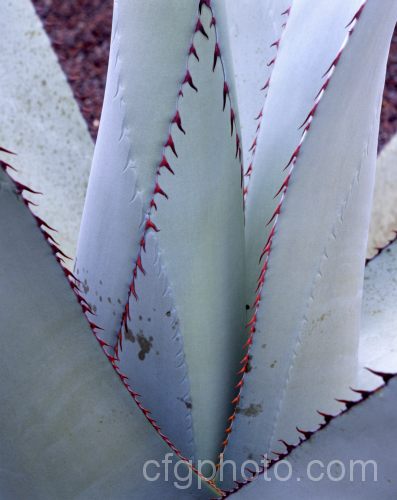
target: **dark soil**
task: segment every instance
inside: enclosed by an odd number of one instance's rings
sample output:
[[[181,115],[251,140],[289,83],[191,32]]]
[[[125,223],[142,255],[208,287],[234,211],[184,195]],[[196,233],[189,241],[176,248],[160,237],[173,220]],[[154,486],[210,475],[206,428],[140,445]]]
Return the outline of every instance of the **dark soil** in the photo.
[[[113,0],[32,0],[50,37],[61,64],[68,78],[83,114],[88,124],[91,135],[95,139],[97,134],[105,86],[110,42]]]
[[[389,57],[387,70],[385,91],[382,105],[381,122],[379,141],[379,148],[382,148],[397,131],[397,29],[396,27],[393,37]]]
[[[32,0],[51,39],[60,61],[73,89],[76,98],[89,127],[92,137],[96,139],[105,85],[110,41],[113,0]],[[386,86],[382,108],[379,148],[383,147],[397,130],[397,29],[393,38],[387,71]]]

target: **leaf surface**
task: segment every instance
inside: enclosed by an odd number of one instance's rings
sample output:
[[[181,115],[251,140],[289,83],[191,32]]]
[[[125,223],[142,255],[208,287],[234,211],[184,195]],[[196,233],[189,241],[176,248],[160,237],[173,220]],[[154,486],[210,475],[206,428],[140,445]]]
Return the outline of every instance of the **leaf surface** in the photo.
[[[286,11],[292,5],[292,0],[238,0],[238,1],[224,1],[227,18],[227,31],[230,41],[238,103],[243,148],[244,164],[248,168],[253,156],[252,151],[249,151],[257,134],[257,128],[261,123],[263,107],[270,84],[271,75],[276,62],[278,50],[283,30],[288,17]]]
[[[397,292],[395,280],[397,275],[397,245],[395,240],[367,265],[365,272],[364,283],[359,356],[360,374],[357,386],[367,390],[374,389],[379,383],[378,378],[373,376],[365,367],[378,371],[397,372],[397,330],[396,326],[397,318],[395,304]]]
[[[319,498],[323,499],[344,498],[362,500],[377,498],[390,499],[395,497],[396,487],[395,472],[397,465],[397,457],[393,445],[397,440],[396,417],[397,395],[397,380],[395,376],[387,385],[367,399],[336,418],[325,428],[315,433],[309,440],[298,447],[286,458],[288,465],[281,463],[271,468],[265,476],[259,476],[249,484],[230,497],[239,499],[280,498],[287,499],[292,498],[296,499]],[[291,472],[290,480],[284,480]]]
[[[162,482],[166,468],[161,462],[170,450],[150,425],[115,375],[93,335],[60,266],[56,262],[50,248],[8,176],[0,169],[0,254],[2,264],[0,270],[0,377],[1,381],[0,402],[0,490],[3,498],[60,499],[123,498],[209,498],[215,495],[203,484],[200,492],[194,480],[191,488],[182,491],[173,487],[174,469],[170,464],[170,482]],[[146,460],[158,460],[161,479],[154,482],[146,481],[143,476],[143,467]],[[149,467],[148,471],[152,476],[157,470]],[[175,455],[170,461],[176,463]]]
[[[104,116],[91,177],[78,253],[77,272],[85,287],[87,300],[96,311],[96,323],[104,329],[99,336],[110,345],[108,352],[141,400],[165,433],[185,455],[217,460],[234,394],[245,319],[243,202],[241,182],[241,142],[227,76],[228,40],[219,36],[212,6],[209,2],[169,2],[161,4],[151,1],[116,4],[112,52]],[[196,451],[193,446],[192,427],[194,432]]]
[[[297,433],[295,427],[312,428],[319,420],[316,410],[332,412],[338,407],[334,397],[344,397],[344,391],[355,382],[360,320],[362,282],[374,176],[380,105],[389,43],[394,26],[397,4],[393,1],[382,4],[369,0],[362,10],[362,2],[317,2],[300,2],[293,6],[273,78],[279,72],[281,86],[273,86],[274,102],[270,92],[264,109],[278,104],[280,119],[272,130],[262,130],[247,202],[247,238],[248,286],[255,287],[252,281],[263,248],[257,297],[250,327],[252,346],[244,362],[246,373],[226,457],[241,463],[249,457],[259,460],[261,454],[279,449],[278,439],[295,442]],[[270,193],[276,194],[276,180],[282,188],[275,200],[270,202]],[[291,122],[283,139],[286,115]],[[313,102],[305,111],[302,107],[310,96]],[[296,134],[298,139],[293,146],[289,141]],[[274,217],[269,213],[271,204],[275,209]],[[334,45],[338,47],[333,54],[329,52]],[[271,219],[271,223],[263,230],[266,222]],[[283,111],[288,101],[288,113]],[[371,35],[376,27],[377,37]]]

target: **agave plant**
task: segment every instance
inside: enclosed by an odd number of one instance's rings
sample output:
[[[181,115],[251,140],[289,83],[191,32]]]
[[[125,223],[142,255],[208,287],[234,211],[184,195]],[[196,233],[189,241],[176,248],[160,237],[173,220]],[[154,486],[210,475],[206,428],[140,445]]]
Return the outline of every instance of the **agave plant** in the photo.
[[[1,332],[1,448],[0,490],[2,498],[49,498],[218,498],[230,495],[238,498],[289,497],[395,498],[396,380],[392,374],[397,362],[395,351],[397,248],[393,242],[364,268],[375,173],[380,106],[389,44],[397,16],[396,0],[294,0],[167,0],[116,0],[106,93],[83,216],[74,273],[70,272],[52,227],[35,214],[30,195],[35,192],[14,179],[11,160],[1,162],[0,178]],[[377,481],[364,482],[340,475],[314,480],[305,473],[308,461],[342,464],[351,459],[373,461],[379,470]],[[277,481],[277,465],[287,460],[295,472],[292,481]],[[181,485],[185,473],[192,479]]]

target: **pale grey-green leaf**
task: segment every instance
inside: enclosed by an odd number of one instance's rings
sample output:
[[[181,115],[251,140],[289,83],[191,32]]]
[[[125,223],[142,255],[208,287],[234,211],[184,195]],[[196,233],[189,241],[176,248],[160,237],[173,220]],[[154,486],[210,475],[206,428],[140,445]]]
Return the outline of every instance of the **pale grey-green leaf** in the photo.
[[[226,457],[235,459],[240,463],[251,455],[255,459],[278,448],[278,439],[295,442],[297,434],[295,427],[312,428],[319,420],[316,410],[335,411],[335,397],[343,397],[355,382],[359,332],[363,271],[376,157],[376,141],[388,48],[397,12],[397,3],[391,0],[382,4],[369,0],[362,13],[336,67],[301,146],[275,228],[265,281],[261,293],[251,352],[250,369],[246,376]],[[295,114],[302,106],[294,92],[285,93],[291,87],[309,90],[313,100],[327,76],[321,81],[321,75],[333,61],[349,30],[348,24],[361,3],[325,2],[303,2],[293,4],[275,72],[284,70],[284,85],[273,88],[282,118],[273,125],[274,131],[262,130],[256,164],[250,186],[247,211],[247,257],[251,271],[257,264],[260,252],[257,246],[258,235],[262,235],[262,247],[271,227],[264,231],[269,186],[277,178],[288,175],[283,170],[299,141],[289,148],[288,138],[304,131],[293,128],[285,143],[282,139],[284,116],[291,112],[299,126],[304,121],[312,106]],[[314,75],[300,70],[300,66],[309,67],[316,62]],[[336,42],[336,52],[330,56],[329,50]],[[265,107],[272,104],[270,91]],[[288,103],[288,113],[283,110],[282,102]],[[248,272],[249,286],[254,276]],[[305,50],[297,49],[302,42]],[[375,28],[378,36],[371,36]]]
[[[282,463],[268,471],[266,477],[260,476],[230,497],[241,500],[278,499],[282,498],[286,500],[316,498],[324,500],[332,500],[336,498],[352,500],[372,500],[376,498],[391,500],[396,497],[397,485],[395,472],[397,467],[397,455],[395,451],[395,443],[397,439],[396,421],[397,417],[397,380],[396,376],[387,386],[344,414],[336,418],[324,429],[318,432],[292,452],[287,458],[288,465]],[[289,474],[291,470],[291,479],[283,481]]]
[[[63,274],[30,213],[15,193],[13,185],[0,169],[0,282],[0,380],[0,496],[8,500],[26,498],[38,500],[112,498],[116,499],[207,498],[214,496],[205,486],[199,491],[194,480],[191,489],[179,490],[174,487],[174,467],[170,465],[169,483],[163,481],[165,470],[161,462],[170,450],[152,428],[125,389],[101,351]],[[147,482],[143,476],[143,466],[146,460],[158,460],[161,477],[157,482]],[[179,474],[185,474],[180,466]]]

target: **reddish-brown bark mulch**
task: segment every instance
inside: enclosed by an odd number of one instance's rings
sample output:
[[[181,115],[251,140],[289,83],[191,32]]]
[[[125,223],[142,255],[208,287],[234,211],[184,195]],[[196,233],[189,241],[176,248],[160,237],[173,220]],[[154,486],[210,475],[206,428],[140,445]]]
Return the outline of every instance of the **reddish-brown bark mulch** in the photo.
[[[51,39],[62,66],[69,80],[77,100],[89,127],[91,135],[95,140],[97,133],[105,85],[110,41],[113,0],[32,0]],[[393,38],[387,71],[386,86],[382,108],[379,144],[380,149],[397,131],[397,29]]]
[[[113,0],[32,0],[50,37],[61,64],[68,78],[89,128],[91,135],[95,139],[97,134],[105,86],[110,40]]]
[[[379,141],[379,148],[383,147],[388,141],[397,131],[397,29],[396,27],[393,37],[389,56],[386,79],[386,83],[382,107],[380,132]]]

